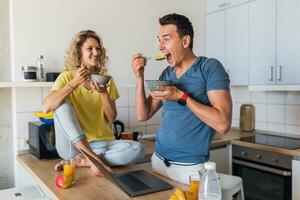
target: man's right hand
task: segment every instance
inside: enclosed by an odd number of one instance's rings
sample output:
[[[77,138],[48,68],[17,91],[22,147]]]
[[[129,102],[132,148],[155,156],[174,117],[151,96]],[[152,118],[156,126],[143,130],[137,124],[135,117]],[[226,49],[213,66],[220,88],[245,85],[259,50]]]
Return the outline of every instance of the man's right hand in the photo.
[[[132,61],[131,65],[134,72],[137,78],[143,77],[144,75],[144,67],[145,67],[147,63],[146,59],[141,55],[143,54],[137,53],[132,56]]]

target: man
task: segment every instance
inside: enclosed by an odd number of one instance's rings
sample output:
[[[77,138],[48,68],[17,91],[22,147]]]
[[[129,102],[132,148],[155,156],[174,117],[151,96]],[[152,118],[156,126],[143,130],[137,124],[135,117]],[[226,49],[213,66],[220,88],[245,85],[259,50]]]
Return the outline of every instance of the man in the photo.
[[[132,64],[132,68],[136,76],[136,112],[138,120],[143,121],[147,120],[153,116],[162,106],[163,112],[160,126],[157,133],[154,153],[152,157],[152,167],[154,171],[179,182],[189,184],[188,176],[202,169],[204,162],[208,161],[209,157],[209,147],[216,131],[225,135],[231,126],[232,104],[229,88],[229,78],[221,63],[215,59],[211,59],[204,57],[197,57],[193,52],[193,38],[194,34],[192,25],[188,18],[182,15],[176,14],[169,14],[159,19],[160,25],[160,29],[157,37],[159,42],[159,49],[165,55],[169,65],[162,73],[159,79],[172,81],[172,86],[168,86],[160,87],[160,91],[151,93],[146,99],[144,88],[144,68],[146,64],[145,59],[140,53],[133,55]]]

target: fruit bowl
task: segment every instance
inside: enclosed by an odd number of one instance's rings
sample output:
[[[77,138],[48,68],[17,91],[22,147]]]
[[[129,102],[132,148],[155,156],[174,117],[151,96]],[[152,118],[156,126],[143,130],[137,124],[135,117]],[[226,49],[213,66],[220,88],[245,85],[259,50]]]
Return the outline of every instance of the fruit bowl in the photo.
[[[111,78],[111,76],[105,75],[96,74],[92,74],[91,73],[90,78],[91,81],[99,84],[105,86],[107,85]]]
[[[147,90],[154,91],[159,91],[159,86],[170,86],[172,85],[172,81],[160,80],[145,80],[146,86],[149,89]]]

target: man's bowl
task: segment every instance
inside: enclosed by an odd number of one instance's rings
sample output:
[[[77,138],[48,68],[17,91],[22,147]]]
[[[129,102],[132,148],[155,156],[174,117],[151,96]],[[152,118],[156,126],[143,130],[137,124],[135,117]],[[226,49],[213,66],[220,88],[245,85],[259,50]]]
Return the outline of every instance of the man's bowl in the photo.
[[[148,90],[153,91],[159,91],[159,86],[170,86],[172,85],[172,81],[160,80],[145,80],[146,86]]]

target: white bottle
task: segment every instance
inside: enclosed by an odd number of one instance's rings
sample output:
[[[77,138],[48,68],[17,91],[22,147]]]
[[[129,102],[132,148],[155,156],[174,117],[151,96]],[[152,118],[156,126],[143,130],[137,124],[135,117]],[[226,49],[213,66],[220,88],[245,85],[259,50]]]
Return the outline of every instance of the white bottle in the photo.
[[[221,190],[220,185],[216,171],[216,164],[213,162],[208,162],[204,163],[205,172],[203,174],[201,180],[201,185],[198,196],[200,200],[221,200]]]
[[[41,81],[46,81],[45,73],[44,66],[45,68],[44,63],[44,57],[41,53],[38,57],[38,80]]]

